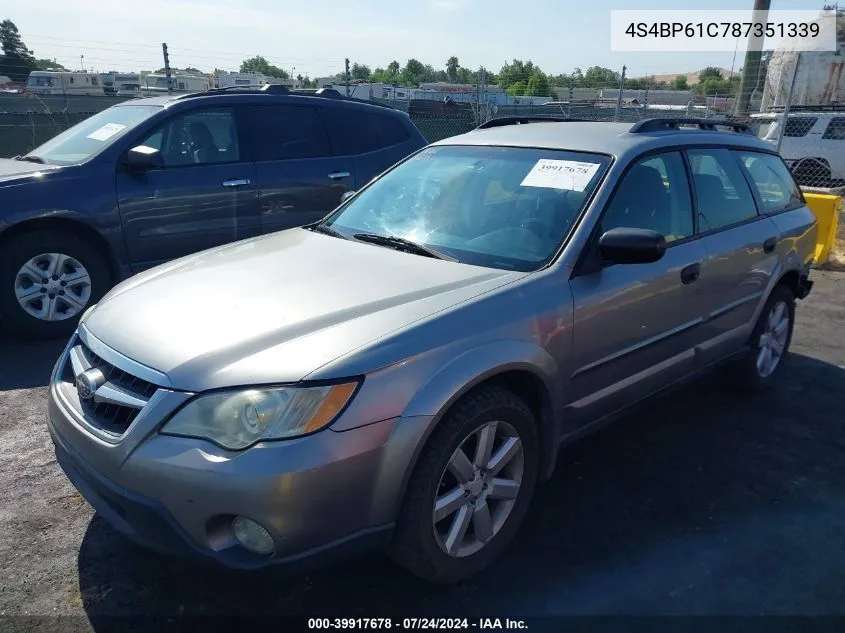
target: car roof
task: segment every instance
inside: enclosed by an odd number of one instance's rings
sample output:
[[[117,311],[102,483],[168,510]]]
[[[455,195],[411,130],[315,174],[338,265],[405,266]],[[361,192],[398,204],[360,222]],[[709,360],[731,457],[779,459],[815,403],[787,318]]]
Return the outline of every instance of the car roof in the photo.
[[[477,129],[464,134],[439,141],[432,145],[460,145],[503,146],[565,150],[606,154],[620,158],[637,155],[650,150],[675,147],[716,145],[758,150],[770,153],[774,152],[772,145],[751,133],[685,128],[647,131],[631,131],[637,124],[612,122],[555,121],[496,126],[488,129]]]
[[[346,107],[363,109],[388,116],[409,117],[406,112],[388,106],[342,96],[338,97],[330,97],[317,95],[296,93],[284,94],[270,94],[257,91],[229,92],[220,92],[211,91],[186,94],[140,97],[117,103],[114,107],[138,105],[158,106],[168,108],[177,104],[194,103],[238,103],[316,105],[334,107]]]

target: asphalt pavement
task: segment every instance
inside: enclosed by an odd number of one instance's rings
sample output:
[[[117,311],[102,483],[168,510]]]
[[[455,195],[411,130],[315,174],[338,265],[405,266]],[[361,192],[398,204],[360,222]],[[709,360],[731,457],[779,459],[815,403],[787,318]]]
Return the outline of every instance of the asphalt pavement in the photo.
[[[93,512],[67,481],[55,461],[44,421],[47,379],[64,342],[0,342],[0,615],[73,615],[78,629],[103,630],[112,616],[153,615],[300,615],[343,614],[353,617],[445,613],[485,617],[501,613],[527,615],[647,615],[670,614],[721,615],[845,615],[845,279],[844,273],[816,271],[813,295],[799,305],[792,351],[776,389],[756,397],[740,396],[728,390],[720,376],[712,376],[651,404],[616,424],[562,451],[554,479],[540,488],[522,528],[507,554],[482,576],[456,587],[433,588],[407,574],[380,554],[352,560],[301,577],[287,577],[271,571],[248,575],[201,568],[146,552],[129,543]]]

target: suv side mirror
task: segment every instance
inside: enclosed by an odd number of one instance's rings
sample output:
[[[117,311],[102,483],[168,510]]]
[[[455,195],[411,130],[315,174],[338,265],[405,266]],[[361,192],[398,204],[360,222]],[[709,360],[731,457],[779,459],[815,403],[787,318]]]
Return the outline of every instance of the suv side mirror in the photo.
[[[605,261],[616,264],[632,264],[656,262],[662,258],[666,249],[665,237],[656,231],[645,229],[621,227],[609,230],[600,236],[598,245],[600,257]]]
[[[128,168],[139,170],[164,168],[164,162],[161,153],[158,149],[143,145],[139,145],[130,149],[127,153],[123,162]]]

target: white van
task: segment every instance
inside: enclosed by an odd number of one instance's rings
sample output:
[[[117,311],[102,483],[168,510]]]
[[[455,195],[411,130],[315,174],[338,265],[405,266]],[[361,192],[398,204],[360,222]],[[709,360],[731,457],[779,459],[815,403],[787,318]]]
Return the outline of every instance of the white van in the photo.
[[[819,109],[790,110],[784,130],[780,148],[780,153],[791,169],[798,183],[803,186],[830,187],[842,186],[845,182],[845,109]],[[752,119],[761,123],[758,134],[761,138],[776,145],[784,117],[784,112],[770,112],[751,115]]]
[[[96,73],[65,71],[32,71],[29,76],[25,89],[27,93],[45,95],[77,95],[100,96],[105,94],[100,79],[100,75]]]

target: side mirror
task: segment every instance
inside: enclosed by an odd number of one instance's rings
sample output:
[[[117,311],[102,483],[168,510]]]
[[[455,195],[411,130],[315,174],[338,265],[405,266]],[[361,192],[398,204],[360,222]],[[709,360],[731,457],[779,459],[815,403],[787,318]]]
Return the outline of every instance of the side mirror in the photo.
[[[355,195],[355,191],[350,190],[343,193],[340,200],[340,204],[344,202],[350,198]]]
[[[141,145],[132,148],[128,151],[125,159],[123,162],[128,168],[139,170],[152,169],[156,169],[164,167],[164,162],[159,150],[145,145]]]
[[[600,257],[605,261],[616,264],[632,264],[656,262],[662,258],[666,249],[666,241],[664,236],[657,232],[646,229],[620,227],[609,230],[600,237],[598,245]]]

